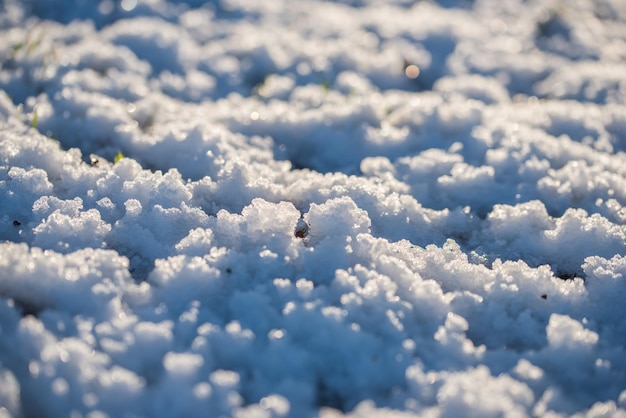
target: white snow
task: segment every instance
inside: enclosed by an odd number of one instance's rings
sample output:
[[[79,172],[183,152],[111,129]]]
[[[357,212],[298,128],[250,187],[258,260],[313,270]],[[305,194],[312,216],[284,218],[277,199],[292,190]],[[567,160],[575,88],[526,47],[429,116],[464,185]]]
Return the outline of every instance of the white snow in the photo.
[[[543,1],[499,0],[311,0],[258,2],[247,0],[70,0],[36,1],[5,0],[0,3],[0,417],[240,417],[626,417],[626,3],[620,0]]]

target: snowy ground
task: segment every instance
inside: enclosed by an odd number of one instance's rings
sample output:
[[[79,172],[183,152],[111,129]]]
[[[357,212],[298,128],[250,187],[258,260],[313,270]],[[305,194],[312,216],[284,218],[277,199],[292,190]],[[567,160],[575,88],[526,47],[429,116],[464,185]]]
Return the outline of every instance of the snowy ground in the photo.
[[[177,0],[3,0],[0,11],[0,417],[338,417],[497,417],[626,417],[626,3],[622,0],[329,1]]]

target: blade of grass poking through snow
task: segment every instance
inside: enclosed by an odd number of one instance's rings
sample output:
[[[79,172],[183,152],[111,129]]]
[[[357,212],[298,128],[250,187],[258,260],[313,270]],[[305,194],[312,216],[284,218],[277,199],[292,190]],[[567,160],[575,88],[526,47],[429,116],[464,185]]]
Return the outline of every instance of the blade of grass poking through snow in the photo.
[[[38,114],[36,108],[33,113],[33,116],[30,127],[35,129],[37,128],[38,120]]]
[[[117,155],[114,158],[114,163],[116,163],[122,159],[122,158],[126,158],[125,157],[121,151],[118,151]]]

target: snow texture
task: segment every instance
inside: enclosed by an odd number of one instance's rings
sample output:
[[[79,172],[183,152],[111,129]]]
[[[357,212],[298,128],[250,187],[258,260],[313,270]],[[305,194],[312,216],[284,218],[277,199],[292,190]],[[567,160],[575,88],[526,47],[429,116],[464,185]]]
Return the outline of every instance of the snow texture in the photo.
[[[619,0],[428,0],[282,0],[263,2],[248,0],[5,0],[0,3],[0,417],[404,417],[626,417],[626,2]]]

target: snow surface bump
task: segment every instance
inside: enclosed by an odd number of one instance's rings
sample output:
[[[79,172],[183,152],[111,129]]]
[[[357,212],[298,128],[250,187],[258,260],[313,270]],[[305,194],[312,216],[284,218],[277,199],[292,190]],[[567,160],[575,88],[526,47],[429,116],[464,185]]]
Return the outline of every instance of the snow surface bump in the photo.
[[[377,1],[223,2],[149,0],[24,2],[7,0],[0,5],[0,262],[0,417],[115,416],[355,417],[558,416],[626,416],[626,315],[626,118],[624,74],[626,9],[618,0],[567,3],[502,1],[448,2]]]

